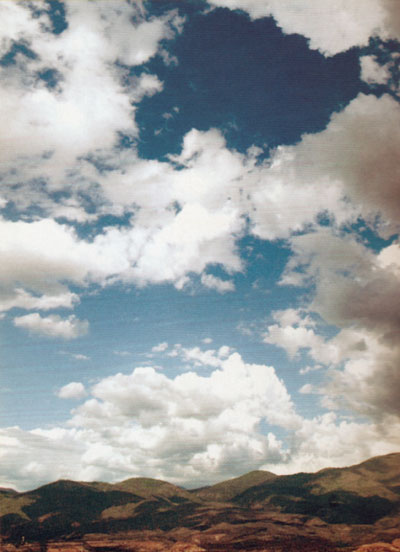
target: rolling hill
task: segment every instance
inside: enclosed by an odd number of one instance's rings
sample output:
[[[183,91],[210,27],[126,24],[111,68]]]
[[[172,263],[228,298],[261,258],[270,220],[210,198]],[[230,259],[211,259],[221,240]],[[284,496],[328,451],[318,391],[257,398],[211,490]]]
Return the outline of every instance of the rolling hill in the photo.
[[[81,550],[142,550],[143,540],[158,543],[154,550],[173,550],[179,543],[203,550],[337,550],[376,541],[390,541],[400,537],[400,454],[391,454],[371,459],[356,466],[325,469],[313,474],[301,473],[285,476],[278,476],[266,471],[254,471],[239,477],[204,488],[188,491],[167,482],[148,478],[132,478],[115,484],[96,482],[90,483],[61,480],[27,492],[19,493],[10,489],[0,489],[0,531],[3,551],[17,550],[36,552],[52,546],[68,543],[72,550],[79,544]]]
[[[271,472],[256,470],[239,477],[235,478],[207,487],[195,490],[191,493],[195,496],[203,500],[209,501],[222,502],[230,501],[236,496],[250,488],[271,480],[276,478],[277,476]]]

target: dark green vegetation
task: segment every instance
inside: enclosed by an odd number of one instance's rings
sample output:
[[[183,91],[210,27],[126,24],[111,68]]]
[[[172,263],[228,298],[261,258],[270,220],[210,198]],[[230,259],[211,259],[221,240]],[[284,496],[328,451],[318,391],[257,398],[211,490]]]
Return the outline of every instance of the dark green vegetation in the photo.
[[[296,539],[320,539],[328,543],[334,535],[337,543],[343,537],[346,542],[356,542],[364,532],[384,538],[386,533],[391,536],[398,530],[400,535],[400,454],[391,454],[372,459],[359,465],[340,469],[326,469],[313,474],[302,473],[286,476],[277,476],[269,472],[256,471],[209,487],[188,491],[166,482],[143,478],[133,478],[117,484],[58,481],[24,493],[18,493],[9,489],[0,489],[0,528],[4,542],[39,541],[54,539],[80,540],[87,534],[120,534],[132,531],[192,531],[206,533],[217,529],[231,535],[231,539],[255,534],[255,540],[268,536],[279,539],[288,532]]]

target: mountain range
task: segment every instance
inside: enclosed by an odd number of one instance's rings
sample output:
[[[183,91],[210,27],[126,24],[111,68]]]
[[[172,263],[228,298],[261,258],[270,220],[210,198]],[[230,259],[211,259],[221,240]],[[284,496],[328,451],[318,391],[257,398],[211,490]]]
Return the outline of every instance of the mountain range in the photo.
[[[330,551],[349,550],[400,551],[400,452],[374,458],[352,467],[324,469],[315,473],[303,473],[281,476],[265,471],[257,471],[204,488],[187,490],[164,481],[146,478],[132,478],[116,484],[96,482],[89,483],[60,480],[27,492],[18,492],[12,489],[0,489],[0,520],[1,550],[12,552],[18,549],[24,552],[49,552],[160,551],[166,550],[191,552],[240,550],[289,551]]]

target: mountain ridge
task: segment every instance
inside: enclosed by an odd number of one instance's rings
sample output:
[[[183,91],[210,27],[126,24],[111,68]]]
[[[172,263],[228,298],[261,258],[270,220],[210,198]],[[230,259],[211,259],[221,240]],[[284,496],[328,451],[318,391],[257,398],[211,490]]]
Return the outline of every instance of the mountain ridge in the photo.
[[[392,460],[396,461],[396,465],[400,475],[400,452],[396,452],[375,456],[361,462],[341,467],[334,467],[328,466],[313,472],[295,472],[291,474],[279,475],[266,470],[252,470],[242,475],[226,479],[211,485],[204,486],[197,488],[186,489],[185,487],[179,487],[167,481],[155,478],[151,478],[142,476],[134,476],[115,483],[96,481],[82,481],[62,478],[39,486],[29,490],[19,491],[11,487],[0,487],[0,492],[19,494],[19,495],[33,492],[43,487],[61,482],[69,482],[84,485],[89,485],[111,487],[120,486],[132,481],[143,481],[156,482],[164,484],[173,485],[181,489],[191,492],[195,492],[246,477],[252,474],[269,474],[275,477],[288,477],[303,474],[317,475],[333,471],[344,471],[380,463]]]
[[[83,542],[90,535],[104,538],[107,542],[120,536],[128,539],[122,549],[136,550],[126,543],[132,541],[134,535],[148,534],[159,543],[161,537],[187,540],[203,544],[221,535],[221,546],[215,541],[211,550],[235,550],[245,542],[254,541],[251,550],[269,550],[256,547],[264,541],[275,542],[273,550],[286,549],[291,550],[287,538],[300,539],[303,551],[317,539],[320,549],[334,550],[339,540],[344,547],[354,544],[363,545],[368,536],[377,540],[400,538],[400,453],[393,453],[343,468],[326,468],[317,472],[277,475],[267,471],[258,470],[205,487],[189,490],[158,479],[135,477],[116,483],[80,482],[62,479],[22,493],[5,490],[0,493],[0,533],[4,550],[18,549],[22,541],[33,543],[41,541]]]

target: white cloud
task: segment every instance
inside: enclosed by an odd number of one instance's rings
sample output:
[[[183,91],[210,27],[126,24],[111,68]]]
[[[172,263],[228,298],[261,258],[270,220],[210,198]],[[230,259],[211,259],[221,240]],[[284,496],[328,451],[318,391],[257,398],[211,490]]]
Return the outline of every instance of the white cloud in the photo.
[[[60,338],[68,340],[77,338],[84,335],[88,332],[89,324],[87,320],[79,320],[73,315],[70,316],[64,319],[58,315],[50,315],[46,317],[42,317],[39,313],[31,313],[26,315],[14,318],[14,325],[28,330],[32,333],[47,337]]]
[[[21,197],[23,201],[18,203],[20,209],[31,202],[48,210],[55,209],[58,215],[81,221],[85,215],[79,207],[79,194],[83,184],[70,192],[72,198],[66,199],[64,208],[55,205],[47,193],[62,188],[71,177],[71,171],[79,170],[78,159],[114,148],[120,131],[135,137],[138,131],[134,117],[135,109],[132,104],[161,90],[162,84],[155,75],[144,73],[136,78],[128,78],[128,72],[117,68],[116,62],[130,66],[143,64],[157,53],[162,40],[172,38],[182,27],[182,20],[174,11],[157,18],[149,18],[139,4],[120,1],[111,3],[101,0],[89,2],[66,2],[66,15],[69,26],[57,36],[48,30],[50,26],[45,9],[40,17],[33,17],[28,5],[5,1],[0,6],[2,21],[8,21],[2,28],[1,55],[6,54],[14,41],[23,41],[37,57],[17,56],[16,63],[2,69],[0,84],[0,118],[8,130],[7,138],[0,142],[2,168],[5,172],[9,169],[6,181],[11,187],[3,192],[10,198]],[[58,83],[52,88],[37,77],[38,72],[54,71]],[[70,206],[67,202],[78,200],[77,204]],[[41,179],[45,183],[40,187],[37,179]]]
[[[0,309],[5,310],[15,307],[46,310],[61,307],[71,308],[80,298],[65,287],[68,282],[82,287],[92,282],[103,284],[108,282],[123,281],[144,285],[150,282],[171,282],[179,288],[186,282],[188,272],[201,273],[209,263],[221,263],[228,272],[241,270],[241,262],[235,247],[235,238],[240,232],[243,224],[234,209],[224,208],[216,212],[212,212],[198,204],[189,204],[176,214],[166,212],[166,219],[160,228],[160,220],[150,218],[146,227],[145,223],[123,228],[106,229],[104,233],[97,235],[92,242],[79,239],[72,228],[49,219],[30,222],[0,221],[3,239],[0,248],[2,284],[0,288]],[[229,285],[216,282],[221,288]]]
[[[49,310],[57,308],[72,308],[75,304],[79,302],[79,296],[75,293],[67,291],[63,292],[61,288],[59,293],[40,295],[34,295],[21,288],[16,287],[12,290],[4,289],[2,294],[0,291],[0,310],[8,310],[15,307],[29,310],[33,309],[44,310]]]
[[[289,326],[297,325],[300,327],[308,326],[311,327],[316,325],[312,318],[308,315],[304,316],[304,312],[300,309],[288,308],[287,309],[275,311],[273,312],[273,316],[274,320],[284,327]]]
[[[328,3],[317,0],[293,0],[289,3],[278,0],[266,0],[262,2],[258,0],[208,0],[210,5],[245,11],[254,19],[272,15],[285,34],[301,34],[308,38],[311,49],[317,49],[326,55],[331,56],[356,46],[367,46],[370,36],[378,36],[384,39],[393,38],[400,39],[400,17],[397,0],[333,0]]]
[[[297,415],[287,390],[272,367],[245,363],[238,353],[229,356],[206,377],[190,371],[171,378],[149,367],[136,368],[131,374],[116,374],[101,380],[90,389],[90,397],[74,410],[67,428],[40,429],[25,432],[17,428],[7,428],[0,431],[2,468],[7,475],[0,475],[0,483],[24,490],[61,477],[79,480],[98,480],[117,481],[133,476],[148,476],[169,480],[178,484],[201,485],[238,475],[255,468],[267,469],[277,473],[312,471],[328,466],[343,466],[361,461],[371,456],[398,451],[399,419],[388,415],[382,422],[362,423],[344,419],[331,412],[311,419],[304,419]],[[80,382],[72,382],[59,390],[58,397],[68,399],[84,398],[85,388]],[[271,430],[265,435],[260,428],[261,422],[287,429],[291,448],[286,449]],[[218,354],[223,357],[230,347],[223,347]],[[40,464],[32,459],[43,458]],[[304,390],[315,392],[309,386]]]
[[[60,388],[57,394],[58,397],[64,399],[80,399],[84,398],[87,394],[86,390],[84,386],[81,382],[72,382]]]
[[[314,365],[309,365],[299,370],[300,375],[304,375],[310,372],[321,370],[322,366],[323,365],[316,364]]]
[[[66,281],[83,286],[90,277],[98,281],[114,271],[122,268],[126,263],[125,259],[120,259],[114,254],[103,257],[95,244],[79,240],[74,231],[65,225],[61,225],[50,219],[43,219],[31,223],[0,220],[0,226],[2,237],[0,248],[1,269],[0,308],[4,310],[14,307],[47,310],[60,307],[71,308],[78,300],[77,295],[66,288]],[[102,249],[105,254],[107,252],[106,242]]]
[[[387,64],[383,65],[379,64],[377,60],[376,56],[368,55],[370,56],[362,56],[360,59],[361,73],[360,78],[369,84],[387,84],[391,76],[389,68]]]
[[[379,422],[389,416],[400,416],[398,397],[400,382],[397,368],[400,357],[399,337],[400,329],[398,314],[400,306],[398,258],[398,244],[393,244],[377,254],[348,235],[334,235],[327,228],[320,231],[291,238],[294,257],[289,261],[284,280],[291,282],[293,274],[299,274],[302,282],[307,281],[315,287],[315,295],[309,308],[317,313],[327,322],[341,329],[335,337],[327,339],[308,329],[306,339],[300,333],[305,331],[299,327],[277,325],[270,327],[267,341],[281,345],[294,355],[300,347],[306,347],[311,358],[318,364],[330,365],[329,379],[320,386],[325,395],[321,401],[326,405],[347,408]]]
[[[224,293],[230,291],[234,291],[235,287],[233,280],[223,280],[210,274],[206,274],[202,273],[201,282],[204,286],[208,288],[213,289],[221,293]]]
[[[119,373],[103,379],[92,387],[89,398],[74,410],[68,429],[54,428],[50,430],[38,429],[27,433],[12,427],[3,431],[8,447],[3,452],[2,466],[8,468],[11,478],[8,482],[20,488],[31,487],[40,482],[57,479],[59,475],[82,479],[116,480],[136,475],[158,477],[181,483],[201,484],[248,471],[266,461],[280,461],[285,455],[282,445],[271,432],[265,436],[258,427],[263,419],[269,424],[294,429],[300,422],[286,388],[272,367],[245,363],[238,353],[229,355],[229,347],[222,347],[219,352],[221,364],[205,377],[191,371],[170,378],[150,367],[137,368],[130,374]],[[59,467],[45,460],[37,472],[30,459],[41,456],[40,450],[54,450],[56,458],[62,448],[65,457]],[[85,390],[81,383],[73,382],[59,389],[58,395],[62,398],[81,398]]]
[[[85,361],[90,359],[91,358],[86,355],[82,354],[77,353],[79,354],[72,354],[72,357],[77,360],[80,360]]]
[[[280,474],[285,474],[303,471],[308,472],[313,472],[326,467],[341,467],[355,464],[375,456],[398,451],[399,442],[398,435],[400,424],[398,420],[389,418],[383,424],[367,423],[361,423],[338,418],[334,413],[330,412],[302,422],[302,426],[298,429],[293,437],[293,448],[286,464],[282,464],[278,467],[271,463],[266,463],[262,469],[272,470]]]
[[[397,199],[398,191],[396,175],[400,166],[397,152],[400,146],[400,105],[388,95],[380,97],[360,95],[341,113],[334,117],[320,141],[315,137],[309,139],[319,148],[313,151],[317,156],[314,162],[320,164],[320,170],[329,169],[327,162],[332,163],[330,171],[331,178],[340,180],[344,186],[344,193],[348,196],[364,218],[371,220],[374,215],[380,215],[382,219],[382,232],[392,233],[397,231],[400,212]],[[387,219],[387,228],[384,227]]]
[[[167,348],[168,350],[168,344],[167,342],[163,342],[159,344],[153,347],[152,347],[151,351],[154,353],[158,353],[166,351]]]
[[[303,327],[284,326],[284,327],[275,324],[268,327],[268,331],[264,336],[263,340],[265,343],[272,344],[282,347],[286,350],[290,358],[294,358],[300,349],[306,348],[314,350],[316,348],[320,348],[324,346],[324,341],[311,329]]]
[[[161,92],[163,88],[163,83],[159,80],[157,76],[152,74],[144,73],[138,77],[129,79],[132,90],[129,91],[131,100],[137,103],[141,101],[144,96],[151,96],[158,92]]]
[[[303,230],[317,219],[318,214],[325,213],[339,224],[354,221],[361,216],[372,225],[376,225],[376,216],[380,217],[377,228],[382,235],[388,236],[398,231],[400,215],[398,196],[397,176],[400,166],[398,152],[400,148],[400,107],[396,101],[386,94],[381,97],[360,94],[343,111],[333,114],[327,128],[320,133],[304,135],[300,143],[294,146],[279,147],[272,156],[270,169],[261,172],[262,178],[251,194],[252,212],[249,208],[254,233],[263,239],[274,239],[278,237],[287,237],[296,230]]]
[[[90,283],[105,284],[121,281],[141,285],[170,281],[179,289],[187,283],[190,273],[200,274],[203,283],[226,286],[204,274],[209,264],[220,263],[228,274],[244,269],[235,242],[246,230],[246,215],[250,222],[249,232],[264,239],[288,238],[293,255],[286,268],[281,283],[303,285],[316,284],[316,296],[308,308],[342,329],[336,338],[327,341],[320,335],[311,318],[303,312],[287,310],[277,315],[264,340],[285,348],[291,357],[303,350],[316,365],[330,366],[330,380],[323,383],[321,401],[326,406],[344,406],[374,419],[398,412],[396,368],[400,354],[395,342],[398,336],[398,245],[394,244],[376,256],[359,243],[327,227],[290,238],[294,231],[304,230],[315,224],[319,213],[326,212],[338,225],[364,216],[372,226],[378,214],[381,220],[375,228],[384,235],[396,229],[399,220],[397,174],[399,169],[400,129],[400,109],[392,98],[360,95],[340,113],[334,114],[327,128],[319,134],[305,135],[298,145],[278,148],[267,162],[257,164],[252,153],[244,155],[228,149],[221,133],[192,131],[185,136],[181,153],[168,163],[138,160],[135,154],[122,155],[122,164],[99,179],[107,200],[122,211],[136,208],[130,226],[105,230],[91,241],[81,240],[70,228],[49,219],[31,222],[0,222],[3,238],[0,247],[2,282],[0,304],[4,310],[16,306],[37,310],[72,306],[79,299],[65,287],[68,282],[83,287]],[[74,337],[86,329],[74,319],[43,318],[35,312],[28,318],[21,317],[14,322],[46,335]],[[221,367],[223,359],[215,350],[175,349],[171,352],[191,366]]]
[[[233,349],[228,346],[225,345],[220,347],[217,353],[220,358],[224,358],[227,357],[234,352],[234,349]]]
[[[309,383],[306,384],[305,384],[299,389],[299,393],[304,394],[312,394],[316,393],[316,389],[315,386]]]
[[[81,430],[94,432],[102,443],[106,435],[113,435],[108,444],[115,450],[126,450],[125,468],[133,470],[136,462],[145,473],[154,468],[145,466],[150,457],[163,471],[163,476],[177,480],[204,480],[204,472],[208,473],[211,479],[216,479],[231,470],[241,473],[245,466],[262,461],[263,457],[279,457],[283,454],[274,438],[262,435],[256,428],[263,417],[270,423],[291,427],[296,426],[298,420],[286,389],[271,367],[247,364],[236,353],[220,361],[220,366],[208,376],[201,376],[193,372],[187,372],[171,379],[151,368],[136,368],[130,375],[118,374],[104,379],[92,388],[92,398],[76,409],[70,425]],[[228,352],[224,347],[220,355],[224,355]],[[111,429],[118,426],[120,430],[116,432]]]
[[[121,154],[116,168],[96,177],[105,196],[115,209],[134,211],[130,226],[109,228],[89,241],[79,239],[71,228],[49,219],[31,222],[0,221],[3,238],[0,250],[3,284],[0,296],[0,305],[5,310],[15,306],[37,310],[71,306],[79,299],[65,287],[68,282],[83,286],[90,282],[104,284],[120,281],[143,285],[150,283],[170,282],[179,289],[188,283],[190,273],[200,274],[204,284],[222,291],[232,289],[232,280],[221,280],[204,272],[210,264],[220,264],[228,274],[244,269],[236,243],[246,230],[246,216],[250,224],[249,231],[262,239],[288,238],[293,232],[305,229],[316,223],[319,214],[326,212],[339,224],[355,220],[361,215],[372,223],[380,215],[378,230],[384,235],[395,230],[399,216],[396,175],[400,165],[396,153],[400,146],[400,107],[388,96],[376,97],[360,95],[340,113],[334,114],[326,130],[316,135],[305,135],[298,145],[277,148],[269,162],[257,164],[252,151],[245,155],[229,150],[221,133],[213,129],[207,132],[191,131],[185,136],[181,154],[172,158],[170,163],[140,160],[130,152]],[[301,281],[301,273],[288,270],[284,282],[294,283]],[[115,155],[109,155],[110,164],[116,163]],[[371,127],[380,132],[368,132]]]
[[[90,471],[81,466],[81,458],[85,448],[85,444],[73,431],[57,428],[44,433],[40,430],[24,431],[17,427],[0,429],[0,440],[1,448],[0,457],[4,472],[0,477],[0,481],[9,484],[14,488],[24,490],[32,489],[42,484],[62,478],[81,480],[91,480]]]
[[[348,358],[358,358],[365,355],[368,348],[366,342],[367,338],[363,331],[352,328],[341,329],[334,337],[326,338],[322,335],[323,328],[318,328],[316,322],[308,315],[301,318],[298,310],[289,309],[282,311],[275,311],[274,317],[278,324],[269,325],[263,336],[263,342],[283,348],[291,359],[295,358],[299,351],[303,350],[317,363],[321,363],[327,366],[338,365]],[[320,369],[321,365],[317,364],[300,370],[303,375],[309,372]]]
[[[163,282],[175,282],[178,288],[189,272],[201,273],[208,264],[221,263],[227,271],[237,271],[241,269],[241,261],[235,250],[235,236],[239,235],[243,226],[242,221],[238,218],[236,209],[227,207],[215,212],[210,211],[199,204],[186,204],[179,213],[160,229],[153,232],[151,240],[145,239],[142,229],[133,229],[130,235],[130,240],[140,239],[141,254],[136,263],[127,274],[127,278],[139,284]]]
[[[398,274],[391,261],[386,268],[382,260],[385,256],[385,250],[377,255],[348,235],[335,235],[325,228],[316,232],[292,238],[291,243],[294,254],[287,266],[287,271],[283,278],[284,282],[291,279],[291,274],[301,271],[303,280],[309,278],[317,284],[316,293],[312,306],[328,322],[342,326],[355,324],[368,329],[386,332],[395,331],[399,326],[397,314],[399,302],[398,287]],[[397,246],[390,246],[393,253],[389,256],[394,258]]]
[[[306,315],[299,309],[288,308],[284,310],[275,311],[272,316],[277,323],[267,326],[267,331],[263,335],[263,342],[275,345],[285,349],[289,357],[293,359],[301,349],[309,349],[313,351],[322,347],[326,347],[323,339],[314,332],[315,321],[308,315]]]
[[[400,245],[397,241],[397,243],[392,243],[391,245],[384,248],[380,251],[376,259],[379,267],[389,271],[395,275],[400,277]]]
[[[234,350],[227,346],[221,346],[218,350],[212,349],[203,350],[199,347],[186,348],[179,344],[175,344],[174,348],[168,353],[168,356],[173,357],[179,357],[187,364],[196,367],[205,366],[214,367],[214,368],[223,366],[223,360],[234,352]],[[208,344],[213,340],[203,340],[203,343]]]

